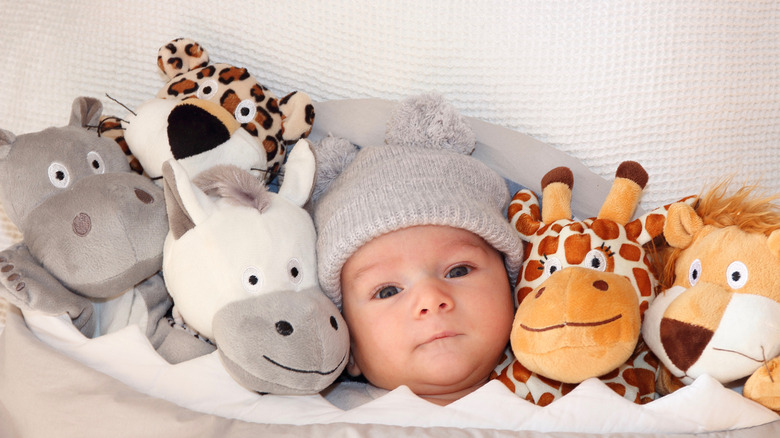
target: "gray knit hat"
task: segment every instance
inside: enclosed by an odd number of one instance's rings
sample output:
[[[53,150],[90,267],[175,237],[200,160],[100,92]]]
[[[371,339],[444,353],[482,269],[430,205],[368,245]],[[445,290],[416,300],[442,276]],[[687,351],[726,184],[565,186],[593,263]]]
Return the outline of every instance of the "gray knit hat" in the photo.
[[[327,136],[317,147],[318,175],[314,196],[314,219],[318,234],[317,251],[319,277],[322,288],[337,306],[341,306],[340,276],[342,268],[349,257],[370,240],[392,231],[419,225],[444,225],[467,230],[479,236],[503,254],[510,278],[514,281],[522,263],[523,249],[519,236],[503,215],[503,209],[509,200],[506,182],[494,171],[478,160],[469,156],[474,149],[475,137],[464,118],[438,95],[424,95],[405,100],[399,106],[388,124],[386,145],[365,147],[359,150],[345,140]]]

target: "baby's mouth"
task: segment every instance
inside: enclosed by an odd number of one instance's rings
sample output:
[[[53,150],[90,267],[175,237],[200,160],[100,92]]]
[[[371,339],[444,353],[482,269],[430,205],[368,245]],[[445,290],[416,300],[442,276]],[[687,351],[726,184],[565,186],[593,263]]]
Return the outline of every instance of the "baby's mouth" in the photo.
[[[421,345],[425,345],[443,339],[451,338],[459,335],[460,334],[452,331],[443,331],[435,334],[422,343]]]

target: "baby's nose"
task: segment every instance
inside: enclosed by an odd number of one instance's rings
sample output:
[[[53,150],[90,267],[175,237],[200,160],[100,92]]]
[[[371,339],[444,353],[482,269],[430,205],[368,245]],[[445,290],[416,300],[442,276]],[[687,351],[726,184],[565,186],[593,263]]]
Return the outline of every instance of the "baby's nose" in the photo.
[[[448,290],[441,285],[432,283],[421,285],[417,291],[419,294],[417,309],[418,314],[422,316],[434,313],[449,311],[454,307],[454,301]]]

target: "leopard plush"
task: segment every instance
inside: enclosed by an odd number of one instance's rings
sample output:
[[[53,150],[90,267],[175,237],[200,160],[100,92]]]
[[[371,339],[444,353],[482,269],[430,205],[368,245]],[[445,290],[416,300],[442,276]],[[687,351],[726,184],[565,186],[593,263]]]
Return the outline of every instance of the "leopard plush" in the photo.
[[[286,154],[287,146],[310,134],[315,114],[310,96],[302,92],[293,92],[280,99],[252,76],[246,68],[221,63],[211,64],[206,50],[192,39],[178,38],[158,49],[157,66],[169,80],[153,99],[142,104],[118,129],[109,119],[103,125],[103,134],[124,143],[146,173],[153,179],[161,178],[162,162],[171,158],[197,163],[195,170],[202,170],[214,164],[236,164],[269,181],[277,174]],[[221,162],[226,156],[229,162]]]

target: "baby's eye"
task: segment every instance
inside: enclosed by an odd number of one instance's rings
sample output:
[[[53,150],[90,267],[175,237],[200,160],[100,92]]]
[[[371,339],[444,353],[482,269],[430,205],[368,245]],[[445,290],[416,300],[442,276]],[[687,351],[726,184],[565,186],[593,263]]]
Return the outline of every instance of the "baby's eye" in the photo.
[[[397,294],[401,291],[397,286],[385,286],[376,293],[374,297],[379,299],[383,299],[391,297]]]
[[[445,277],[448,278],[454,278],[461,277],[465,276],[471,272],[471,268],[467,266],[457,266],[452,269],[447,273]]]

